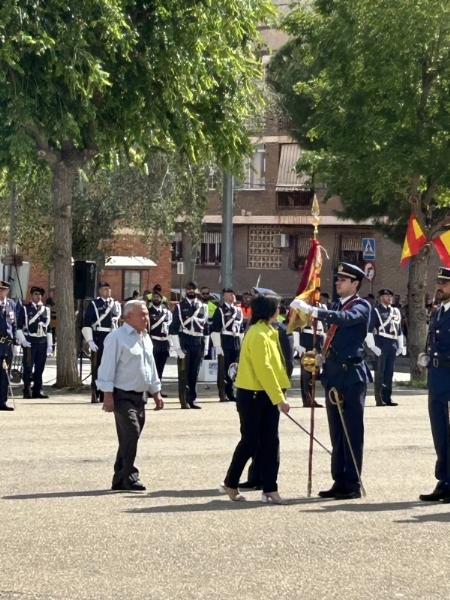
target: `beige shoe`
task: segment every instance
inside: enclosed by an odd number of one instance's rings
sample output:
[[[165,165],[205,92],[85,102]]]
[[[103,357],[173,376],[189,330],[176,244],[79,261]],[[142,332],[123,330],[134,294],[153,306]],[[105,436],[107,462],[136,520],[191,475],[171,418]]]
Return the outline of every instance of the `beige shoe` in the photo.
[[[261,502],[266,503],[271,503],[279,505],[285,504],[284,500],[281,498],[278,492],[271,492],[269,493],[262,493],[261,500]]]
[[[239,502],[246,501],[246,498],[240,493],[239,493],[238,489],[233,489],[228,487],[222,482],[219,486],[219,492],[222,494],[227,494],[232,501],[237,501]]]

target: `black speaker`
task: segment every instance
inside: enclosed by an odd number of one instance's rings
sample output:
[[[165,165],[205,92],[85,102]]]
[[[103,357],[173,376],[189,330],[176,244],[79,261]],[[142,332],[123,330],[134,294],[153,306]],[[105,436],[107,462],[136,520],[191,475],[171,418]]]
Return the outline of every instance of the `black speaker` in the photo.
[[[73,271],[74,289],[74,296],[75,300],[91,299],[96,297],[96,263],[92,261],[74,261]]]

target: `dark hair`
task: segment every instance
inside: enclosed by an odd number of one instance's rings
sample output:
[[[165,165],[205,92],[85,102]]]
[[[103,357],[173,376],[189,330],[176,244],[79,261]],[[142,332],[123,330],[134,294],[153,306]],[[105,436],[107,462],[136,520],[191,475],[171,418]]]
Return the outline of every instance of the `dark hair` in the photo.
[[[281,302],[279,307],[280,313],[280,315],[283,316],[287,315],[287,310],[286,306],[282,303]]]
[[[272,296],[256,295],[252,300],[250,305],[252,313],[250,321],[250,325],[254,325],[261,320],[268,321],[276,312],[279,306],[279,300]]]

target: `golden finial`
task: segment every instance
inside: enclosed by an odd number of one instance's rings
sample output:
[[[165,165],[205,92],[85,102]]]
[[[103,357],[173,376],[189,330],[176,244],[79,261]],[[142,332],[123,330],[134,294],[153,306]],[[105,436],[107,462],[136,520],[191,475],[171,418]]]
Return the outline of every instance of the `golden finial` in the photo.
[[[318,231],[318,226],[319,226],[321,222],[320,211],[319,203],[318,202],[316,193],[314,193],[314,196],[312,204],[310,222],[314,227],[314,239],[316,240],[317,239]]]

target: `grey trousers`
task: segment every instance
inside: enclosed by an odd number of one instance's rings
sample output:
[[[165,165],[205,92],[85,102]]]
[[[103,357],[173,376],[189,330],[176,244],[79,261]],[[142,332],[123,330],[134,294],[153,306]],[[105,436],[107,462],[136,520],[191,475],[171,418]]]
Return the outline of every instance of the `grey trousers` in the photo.
[[[134,465],[137,452],[138,441],[145,424],[145,395],[140,392],[126,391],[116,388],[113,393],[114,401],[114,413],[119,444],[117,455],[114,467],[113,485],[117,484],[128,479],[132,481],[138,479],[139,471]]]

